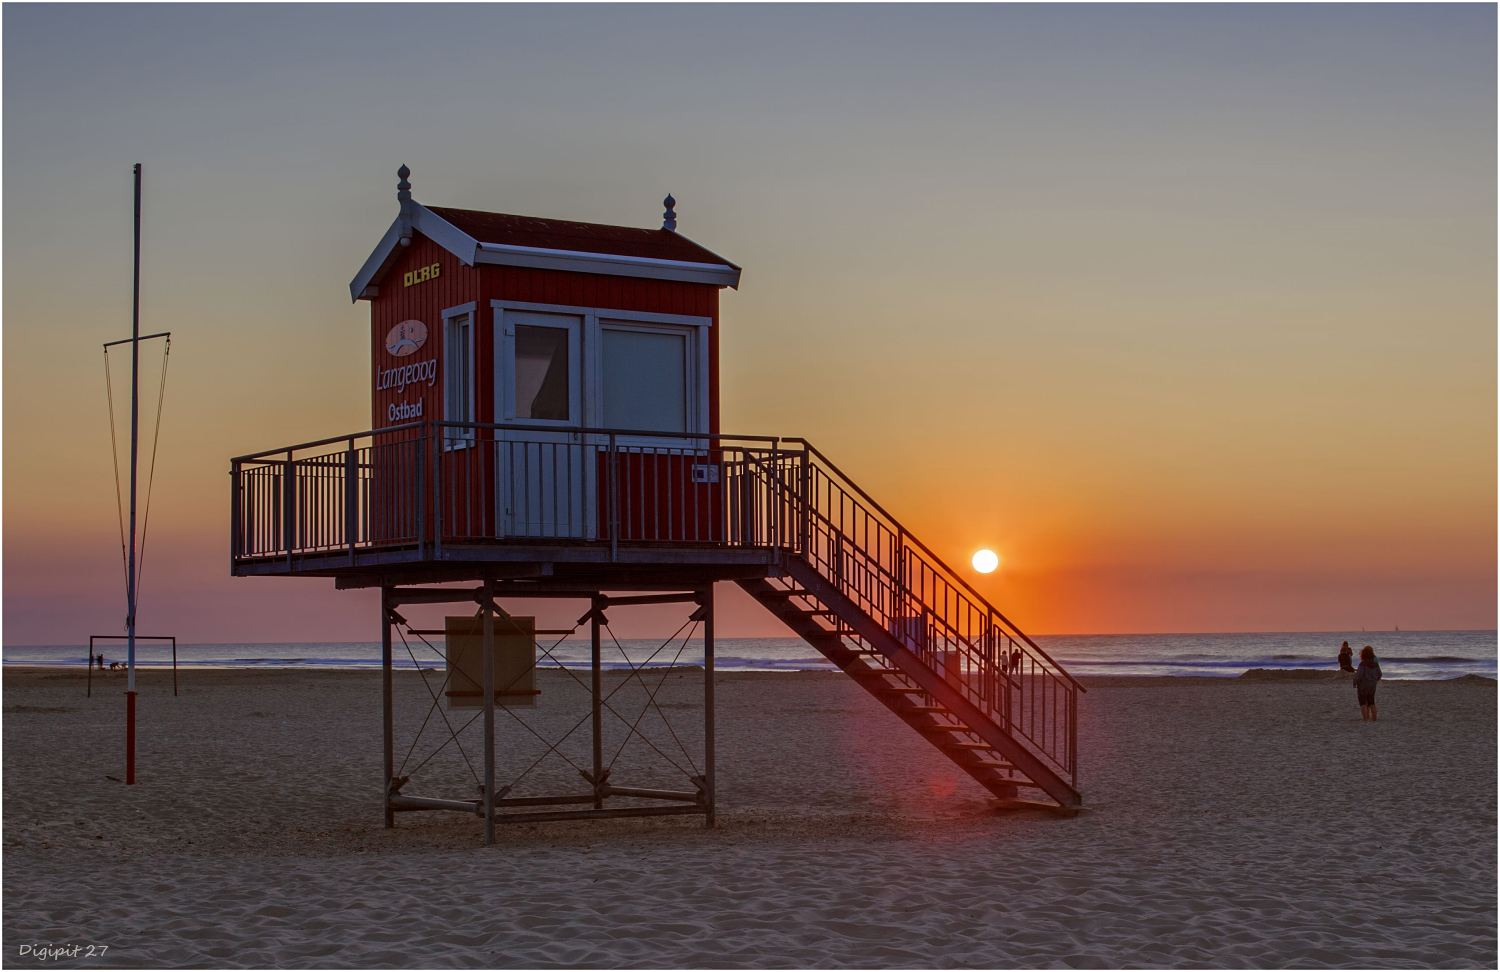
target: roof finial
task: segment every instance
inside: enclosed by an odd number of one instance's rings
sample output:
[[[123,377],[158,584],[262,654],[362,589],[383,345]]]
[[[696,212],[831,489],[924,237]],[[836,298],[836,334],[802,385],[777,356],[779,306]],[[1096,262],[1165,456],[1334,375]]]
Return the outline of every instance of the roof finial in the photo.
[[[677,219],[674,209],[676,202],[670,193],[665,198],[663,202],[665,209],[663,216],[663,229],[675,232],[677,228]]]
[[[398,191],[397,195],[400,206],[400,224],[401,228],[400,245],[407,247],[410,243],[414,220],[412,211],[411,186],[409,181],[410,169],[403,163],[398,169]]]

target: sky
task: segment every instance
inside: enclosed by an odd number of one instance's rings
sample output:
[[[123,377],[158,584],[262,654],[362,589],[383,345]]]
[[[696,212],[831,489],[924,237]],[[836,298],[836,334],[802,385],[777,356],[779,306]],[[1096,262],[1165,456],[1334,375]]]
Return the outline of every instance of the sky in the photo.
[[[174,332],[142,581],[140,629],[201,642],[368,640],[379,636],[375,597],[317,580],[228,576],[228,457],[369,427],[368,304],[350,304],[347,285],[395,215],[395,168],[407,163],[419,202],[651,228],[671,191],[683,233],[745,267],[742,286],[721,298],[724,431],[807,437],[1027,631],[1043,633],[1488,628],[1496,627],[1496,9],[1491,5],[1045,6],[8,6],[3,9],[3,637],[6,644],[61,644],[123,629],[124,588],[101,343],[130,334],[131,164],[145,164],[142,330]],[[726,592],[721,635],[789,635],[760,607]],[[1001,552],[1002,569],[982,578],[965,566],[980,546]],[[160,347],[148,348],[144,386],[155,389]]]

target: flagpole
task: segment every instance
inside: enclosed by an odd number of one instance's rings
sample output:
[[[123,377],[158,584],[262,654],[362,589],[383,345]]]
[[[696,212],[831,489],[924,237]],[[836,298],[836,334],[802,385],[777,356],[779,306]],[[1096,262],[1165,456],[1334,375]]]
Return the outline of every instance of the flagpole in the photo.
[[[133,270],[132,349],[129,543],[127,574],[127,666],[126,785],[133,785],[135,781],[136,664],[136,524],[139,415],[139,346],[140,244],[142,183],[142,165],[138,162],[134,167],[134,265]]]

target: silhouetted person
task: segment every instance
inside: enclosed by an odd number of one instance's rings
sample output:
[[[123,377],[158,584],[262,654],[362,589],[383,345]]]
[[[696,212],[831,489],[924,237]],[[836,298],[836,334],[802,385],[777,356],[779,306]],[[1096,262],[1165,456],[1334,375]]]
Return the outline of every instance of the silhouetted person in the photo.
[[[97,665],[98,669],[102,671],[105,670],[104,657],[101,652],[97,657]]]
[[[109,666],[109,671],[115,671],[119,670],[121,666],[118,662],[111,662]]]
[[[1021,668],[1022,660],[1022,654],[1018,648],[1014,648],[1010,654],[1009,661],[1009,668],[1012,673],[1019,673]]]
[[[1379,721],[1375,700],[1376,689],[1382,674],[1372,646],[1367,645],[1360,652],[1360,662],[1353,681],[1355,687],[1363,721]]]
[[[1344,641],[1338,656],[1338,660],[1341,671],[1352,673],[1356,671],[1352,661],[1353,654],[1348,642]]]

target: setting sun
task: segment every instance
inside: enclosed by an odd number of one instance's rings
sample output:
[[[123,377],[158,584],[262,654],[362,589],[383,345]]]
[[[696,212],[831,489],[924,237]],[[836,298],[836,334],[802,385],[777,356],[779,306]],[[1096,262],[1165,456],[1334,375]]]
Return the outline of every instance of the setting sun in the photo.
[[[981,573],[990,574],[997,569],[1000,563],[1000,557],[994,551],[987,549],[982,549],[973,554],[972,563],[973,567]]]

